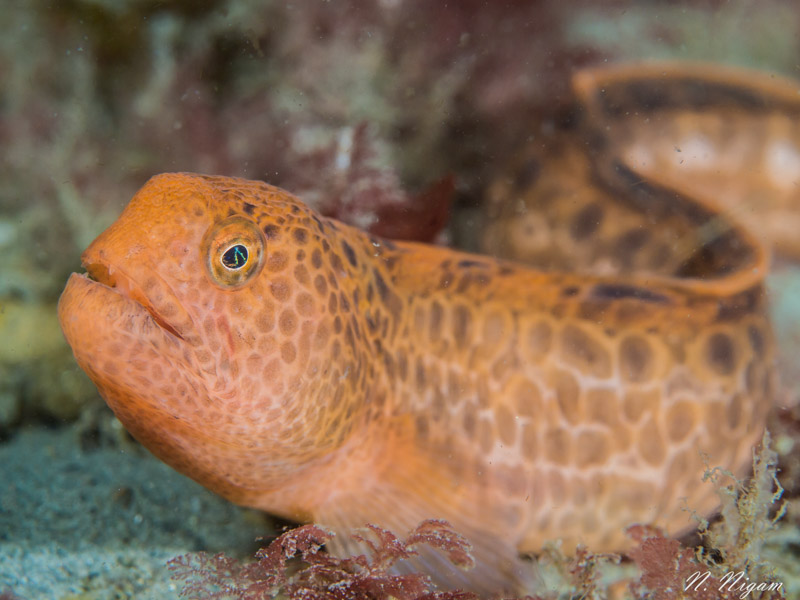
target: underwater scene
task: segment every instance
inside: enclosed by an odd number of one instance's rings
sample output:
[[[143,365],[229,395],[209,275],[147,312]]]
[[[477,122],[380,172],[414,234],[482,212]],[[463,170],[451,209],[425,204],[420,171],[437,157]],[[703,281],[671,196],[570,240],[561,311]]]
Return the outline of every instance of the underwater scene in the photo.
[[[789,600],[800,598],[800,8],[794,0],[590,1],[248,0],[4,0],[0,17],[0,600],[237,599],[475,600],[485,598],[548,600]]]

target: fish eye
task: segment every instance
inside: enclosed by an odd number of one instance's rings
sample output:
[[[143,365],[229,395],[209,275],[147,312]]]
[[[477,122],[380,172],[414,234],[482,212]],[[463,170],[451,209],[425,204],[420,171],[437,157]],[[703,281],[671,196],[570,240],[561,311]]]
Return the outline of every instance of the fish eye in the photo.
[[[242,244],[235,244],[224,251],[221,257],[221,263],[225,268],[233,270],[238,270],[245,267],[249,256],[249,252],[246,246]]]
[[[263,266],[266,244],[263,234],[256,224],[243,217],[231,217],[211,226],[203,238],[202,249],[207,273],[214,284],[226,290],[234,290],[242,287],[258,274]]]

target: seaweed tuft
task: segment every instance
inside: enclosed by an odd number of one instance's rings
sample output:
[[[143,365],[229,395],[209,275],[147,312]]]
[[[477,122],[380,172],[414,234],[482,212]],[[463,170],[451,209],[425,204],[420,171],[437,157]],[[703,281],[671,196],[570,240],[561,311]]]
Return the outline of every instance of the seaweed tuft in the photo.
[[[770,534],[785,511],[785,503],[778,504],[784,492],[776,476],[778,456],[772,448],[769,432],[765,432],[760,445],[753,453],[753,475],[748,481],[742,481],[729,472],[718,468],[708,469],[703,480],[714,484],[721,501],[720,520],[711,525],[702,517],[695,515],[704,546],[694,549],[683,546],[679,540],[668,538],[657,528],[640,525],[631,526],[627,532],[637,545],[629,554],[642,572],[640,579],[629,586],[635,598],[658,600],[729,600],[748,597],[763,600],[784,600],[783,585],[761,557],[761,551]]]
[[[288,531],[257,552],[255,562],[246,564],[220,554],[212,555],[203,552],[179,556],[167,562],[172,578],[185,584],[180,595],[185,598],[223,600],[255,600],[273,598],[279,593],[290,600],[408,600],[477,600],[477,595],[461,591],[435,591],[429,578],[421,573],[395,574],[393,570],[399,562],[419,555],[415,547],[422,545],[438,549],[455,565],[461,568],[471,568],[473,564],[469,543],[442,520],[428,520],[423,522],[403,540],[387,530],[368,524],[365,534],[352,534],[352,540],[367,547],[370,552],[340,559],[320,550],[335,537],[334,533],[315,525],[307,525]],[[298,558],[303,564],[295,570],[290,562]]]

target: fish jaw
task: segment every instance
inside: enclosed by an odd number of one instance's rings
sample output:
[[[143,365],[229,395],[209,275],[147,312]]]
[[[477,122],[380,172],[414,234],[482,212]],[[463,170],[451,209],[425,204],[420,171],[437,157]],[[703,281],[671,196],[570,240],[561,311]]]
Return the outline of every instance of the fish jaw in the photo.
[[[235,503],[246,505],[263,503],[270,479],[262,476],[258,482],[248,481],[235,466],[254,463],[254,449],[250,441],[244,439],[237,445],[217,434],[222,429],[197,427],[189,413],[202,413],[215,403],[199,378],[193,379],[187,371],[177,368],[187,346],[186,342],[163,327],[146,307],[117,287],[111,287],[82,274],[72,273],[59,300],[58,314],[62,329],[79,365],[88,374],[111,409],[132,435],[157,457],[177,470]],[[303,512],[296,507],[277,503],[269,507],[273,512],[296,518]],[[157,364],[147,361],[155,352],[159,357]]]
[[[166,422],[180,420],[181,412],[176,404],[170,402],[167,394],[143,394],[142,390],[152,387],[155,382],[163,383],[167,381],[171,357],[180,357],[186,342],[162,326],[148,308],[118,289],[91,279],[87,275],[72,273],[58,303],[58,316],[66,339],[72,348],[77,362],[88,374],[112,409],[136,438],[151,437],[152,422],[146,419],[155,410],[167,413],[170,417]],[[161,367],[157,369],[146,359],[156,351],[161,357]]]
[[[126,288],[109,285],[83,274],[72,273],[58,303],[58,313],[61,326],[65,336],[82,368],[99,379],[104,379],[105,375],[118,372],[119,353],[102,354],[103,350],[120,350],[118,343],[106,349],[88,341],[106,338],[110,331],[148,341],[154,346],[159,347],[163,344],[176,346],[182,337],[150,308],[127,293]],[[99,268],[92,264],[92,272],[99,273]],[[85,318],[91,314],[94,318]]]

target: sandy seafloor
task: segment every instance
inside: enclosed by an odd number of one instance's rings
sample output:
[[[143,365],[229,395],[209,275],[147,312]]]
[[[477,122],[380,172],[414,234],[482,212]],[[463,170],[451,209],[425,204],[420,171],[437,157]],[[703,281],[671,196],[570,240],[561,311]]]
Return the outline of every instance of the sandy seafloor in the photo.
[[[131,441],[124,449],[107,445],[82,450],[78,426],[54,429],[32,428],[19,431],[9,443],[0,445],[0,591],[8,587],[22,599],[107,600],[122,598],[165,599],[178,597],[179,590],[169,577],[165,561],[183,553],[205,550],[210,552],[256,550],[255,537],[269,533],[268,524],[259,514],[236,507],[172,470]]]

